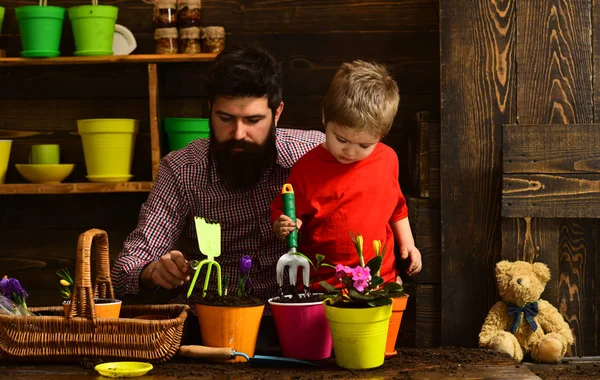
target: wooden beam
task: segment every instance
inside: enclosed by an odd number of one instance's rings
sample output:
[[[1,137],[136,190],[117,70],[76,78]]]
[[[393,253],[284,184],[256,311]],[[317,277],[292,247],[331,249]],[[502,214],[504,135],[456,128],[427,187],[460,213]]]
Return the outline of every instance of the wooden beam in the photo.
[[[526,175],[512,174],[503,176],[502,211],[502,217],[527,217],[550,218],[600,218],[600,174],[584,174],[578,175],[564,174],[538,174]]]
[[[503,125],[503,173],[600,173],[600,124],[580,124],[576,125],[558,124],[545,124],[541,125]]]
[[[216,57],[217,53],[201,53],[197,54],[176,54],[164,55],[150,54],[101,56],[79,57],[34,58],[0,58],[0,66],[14,66],[65,65],[107,64],[130,63],[134,63],[185,62],[212,62]]]
[[[515,93],[516,66],[514,56],[516,33],[516,0],[498,2],[475,0],[448,0],[440,2],[441,64],[441,181],[441,219],[442,263],[441,267],[442,285],[442,345],[477,346],[481,324],[490,308],[497,300],[493,267],[500,257],[501,144],[502,125],[516,122]],[[473,41],[467,45],[455,41]]]
[[[148,64],[148,75],[149,97],[149,125],[151,141],[151,155],[152,177],[153,181],[157,176],[161,157],[160,144],[160,128],[159,130],[160,120],[159,104],[158,71],[157,64],[153,63]]]

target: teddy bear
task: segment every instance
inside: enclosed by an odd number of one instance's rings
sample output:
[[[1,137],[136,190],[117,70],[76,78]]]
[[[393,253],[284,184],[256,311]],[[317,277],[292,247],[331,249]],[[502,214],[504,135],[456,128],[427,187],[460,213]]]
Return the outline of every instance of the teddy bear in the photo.
[[[531,263],[524,261],[516,261],[512,262],[504,260],[496,263],[495,274],[498,288],[501,299],[490,310],[485,320],[479,335],[479,345],[483,348],[489,348],[506,353],[521,363],[525,354],[529,354],[534,361],[540,363],[555,363],[560,361],[564,356],[569,346],[575,342],[571,329],[557,309],[547,301],[539,299],[550,277],[550,269],[542,262]]]

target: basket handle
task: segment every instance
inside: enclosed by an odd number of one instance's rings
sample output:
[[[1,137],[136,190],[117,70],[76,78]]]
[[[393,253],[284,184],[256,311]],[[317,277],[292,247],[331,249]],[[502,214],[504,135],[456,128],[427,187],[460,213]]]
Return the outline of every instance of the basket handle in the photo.
[[[115,298],[110,275],[109,248],[107,233],[103,230],[97,229],[90,229],[79,235],[76,262],[76,274],[73,294],[68,319],[77,316],[84,317],[95,320],[97,319],[94,300],[95,297],[106,298]],[[91,272],[91,248],[94,240],[96,240],[97,266],[97,275],[93,291],[92,293]]]

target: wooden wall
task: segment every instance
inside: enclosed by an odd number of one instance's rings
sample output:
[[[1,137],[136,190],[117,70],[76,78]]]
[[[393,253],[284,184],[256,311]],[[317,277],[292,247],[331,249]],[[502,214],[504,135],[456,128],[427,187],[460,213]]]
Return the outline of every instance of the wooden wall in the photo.
[[[401,106],[392,131],[386,140],[403,157],[407,157],[406,134],[416,127],[415,116],[418,111],[437,111],[439,107],[439,51],[438,6],[436,0],[368,1],[345,0],[227,1],[203,0],[203,25],[222,25],[227,29],[227,44],[258,42],[268,49],[282,62],[285,75],[285,107],[280,126],[309,129],[320,128],[320,102],[335,71],[342,62],[358,59],[373,60],[388,64],[401,88]],[[147,194],[100,194],[96,195],[34,196],[0,196],[0,271],[22,279],[32,296],[30,303],[35,305],[59,302],[54,271],[72,262],[78,234],[93,226],[109,231],[112,258],[116,256],[126,236],[135,226],[139,208]],[[81,148],[77,139],[69,133],[75,131],[74,120],[81,117],[139,117],[142,121],[142,130],[148,126],[146,67],[114,65],[109,67],[19,68],[0,68],[0,138],[5,129],[42,132],[61,131],[52,135],[66,145],[68,157],[82,164]],[[200,77],[206,64],[177,64],[160,77],[163,102],[162,117],[206,116]],[[128,27],[136,37],[139,46],[134,53],[154,53],[152,7],[138,0],[103,1],[120,7],[118,23]],[[3,1],[8,9],[0,44],[12,56],[18,56],[20,44],[13,8],[35,1]],[[136,153],[137,171],[143,179],[150,179],[148,136],[142,133]],[[48,134],[36,134],[20,138],[10,164],[24,161],[29,144],[45,141]],[[63,55],[71,55],[74,50],[70,25],[66,20],[61,48]],[[409,196],[411,187],[403,161],[402,176]],[[80,1],[57,1],[51,4],[65,6],[80,5]],[[12,168],[7,181],[23,181]],[[406,341],[414,343],[414,329]],[[81,171],[73,175],[81,179],[85,173]]]
[[[598,123],[600,79],[598,25],[592,22],[600,15],[600,2],[590,0],[550,0],[541,2],[524,0],[443,0],[441,6],[442,121],[441,152],[442,284],[443,343],[475,347],[481,325],[491,305],[498,299],[493,276],[494,265],[499,259],[537,261],[548,263],[553,276],[543,296],[558,308],[573,330],[576,342],[568,354],[574,356],[593,356],[600,354],[600,330],[599,289],[594,280],[598,275],[597,221],[589,219],[567,219],[524,216],[501,218],[502,183],[502,133],[504,124],[522,125],[581,124]],[[538,172],[543,166],[533,161],[527,164]]]

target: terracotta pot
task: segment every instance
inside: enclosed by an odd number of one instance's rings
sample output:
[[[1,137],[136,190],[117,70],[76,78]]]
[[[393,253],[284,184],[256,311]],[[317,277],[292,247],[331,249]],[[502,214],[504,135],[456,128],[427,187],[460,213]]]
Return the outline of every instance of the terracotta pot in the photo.
[[[397,351],[395,350],[395,346],[399,331],[404,310],[406,309],[408,299],[408,295],[404,295],[406,296],[400,297],[392,298],[393,302],[392,307],[392,315],[389,322],[387,337],[385,354],[385,358],[390,358],[397,354]]]
[[[251,357],[254,355],[260,324],[265,305],[247,306],[217,306],[198,304],[196,306],[203,345],[211,347],[229,347],[246,354]],[[247,360],[242,357],[238,357],[227,361],[231,362],[246,362]]]
[[[95,307],[97,318],[119,318],[122,302],[121,300],[111,299],[94,299]],[[69,312],[71,301],[67,300],[63,302],[64,313],[66,317]]]

